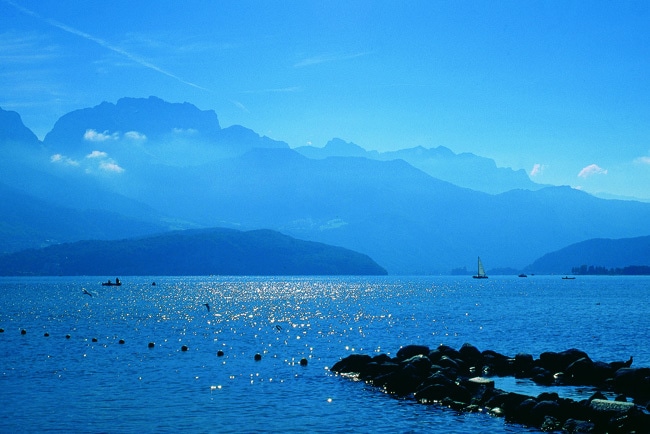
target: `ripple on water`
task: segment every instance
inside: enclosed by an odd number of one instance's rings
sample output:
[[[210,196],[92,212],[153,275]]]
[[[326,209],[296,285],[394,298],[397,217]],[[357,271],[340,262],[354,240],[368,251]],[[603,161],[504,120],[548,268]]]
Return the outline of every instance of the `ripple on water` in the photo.
[[[647,298],[648,278],[578,279],[566,283],[554,277],[492,278],[479,284],[465,278],[436,277],[324,278],[284,278],[164,277],[124,278],[122,288],[99,287],[100,278],[0,278],[0,325],[1,395],[5,404],[0,412],[1,431],[136,431],[227,431],[306,432],[392,431],[403,432],[521,432],[521,428],[482,414],[459,414],[451,410],[392,398],[362,383],[348,382],[330,374],[326,367],[352,352],[395,354],[402,344],[420,343],[434,347],[442,343],[458,348],[465,342],[511,355],[524,351],[537,356],[543,351],[580,348],[597,360],[626,360],[633,354],[637,365],[650,366],[650,355],[643,339],[650,330],[650,319],[639,301]],[[514,384],[507,385],[531,391],[531,384]],[[83,295],[81,287],[92,291],[93,298]],[[299,365],[302,358],[309,360],[307,366]],[[263,359],[255,361],[254,354],[260,353]]]

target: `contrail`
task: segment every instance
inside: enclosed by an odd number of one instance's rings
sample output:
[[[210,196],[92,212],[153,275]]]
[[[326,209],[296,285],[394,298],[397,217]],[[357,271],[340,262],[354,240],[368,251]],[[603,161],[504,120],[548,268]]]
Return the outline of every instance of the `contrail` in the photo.
[[[58,21],[51,19],[42,17],[35,12],[19,5],[10,0],[2,0],[6,3],[17,9],[23,13],[34,17],[50,25],[66,32],[80,37],[93,42],[104,48],[127,58],[140,65],[174,79],[182,83],[195,88],[207,91],[209,90],[196,84],[185,80],[171,73],[112,44],[102,39],[89,34],[66,25]]]

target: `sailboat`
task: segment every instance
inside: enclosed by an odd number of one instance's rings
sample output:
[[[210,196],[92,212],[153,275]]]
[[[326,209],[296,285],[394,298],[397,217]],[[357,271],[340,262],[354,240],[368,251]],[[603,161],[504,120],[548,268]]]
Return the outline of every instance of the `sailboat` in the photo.
[[[488,278],[488,276],[486,274],[481,260],[479,256],[478,259],[478,268],[477,275],[472,276],[473,278],[480,279]]]

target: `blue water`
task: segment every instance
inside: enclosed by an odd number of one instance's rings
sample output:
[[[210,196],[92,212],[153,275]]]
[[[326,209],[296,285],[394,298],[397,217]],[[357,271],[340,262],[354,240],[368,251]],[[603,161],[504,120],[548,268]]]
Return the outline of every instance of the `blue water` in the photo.
[[[0,394],[0,432],[78,431],[85,432],[360,432],[536,432],[484,414],[464,414],[448,409],[394,398],[364,384],[334,376],[327,368],[350,353],[394,353],[405,344],[449,345],[458,349],[464,342],[510,355],[525,351],[538,357],[541,352],[579,348],[598,361],[626,360],[634,354],[634,366],[650,366],[649,315],[650,277],[580,277],[569,282],[557,276],[495,277],[479,281],[465,277],[349,277],[335,278],[121,277],[124,283],[120,288],[103,287],[98,283],[106,278],[0,278]],[[538,393],[530,383],[510,379],[497,385],[507,390]],[[558,388],[560,393],[579,399],[588,397],[594,390]],[[302,358],[308,359],[308,366],[299,366]],[[83,295],[82,287],[94,295]]]

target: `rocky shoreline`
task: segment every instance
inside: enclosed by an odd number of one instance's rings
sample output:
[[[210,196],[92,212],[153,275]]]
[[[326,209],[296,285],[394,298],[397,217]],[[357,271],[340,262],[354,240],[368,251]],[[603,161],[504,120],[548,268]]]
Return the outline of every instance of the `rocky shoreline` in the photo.
[[[413,399],[424,404],[440,404],[460,411],[485,412],[491,415],[504,417],[506,421],[539,428],[544,431],[627,433],[650,433],[650,368],[631,368],[632,360],[605,363],[593,360],[583,351],[575,349],[558,352],[544,352],[536,359],[530,354],[521,353],[511,357],[490,350],[480,351],[472,344],[464,344],[459,350],[443,345],[433,349],[422,345],[411,345],[400,348],[394,358],[382,353],[376,356],[353,354],[344,358],[333,365],[331,371],[343,376],[364,381],[396,396]],[[542,386],[561,385],[575,385],[592,386],[599,390],[588,399],[579,401],[560,397],[556,392],[545,392],[535,397],[497,389],[491,377],[513,376],[517,378],[527,378]],[[602,392],[611,392],[617,395],[614,400],[609,400]]]

